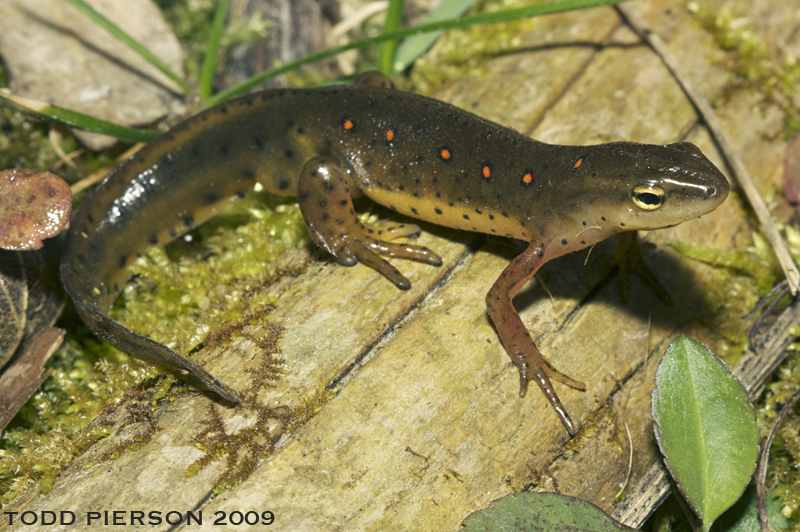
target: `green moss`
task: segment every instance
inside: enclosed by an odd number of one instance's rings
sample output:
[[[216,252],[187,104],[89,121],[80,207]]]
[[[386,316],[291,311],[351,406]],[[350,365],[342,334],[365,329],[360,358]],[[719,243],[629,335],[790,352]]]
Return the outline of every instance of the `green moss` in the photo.
[[[181,353],[187,353],[198,347],[212,331],[217,331],[224,323],[277,306],[277,297],[265,288],[287,269],[302,268],[302,265],[270,266],[283,251],[310,244],[309,238],[299,208],[273,196],[261,196],[261,200],[273,203],[271,208],[255,199],[250,199],[200,228],[197,233],[191,235],[193,242],[178,242],[168,251],[158,247],[152,248],[129,268],[138,278],[124,290],[120,306],[112,312],[112,317],[135,331],[147,331],[150,337]]]
[[[524,44],[519,36],[535,27],[537,18],[528,18],[505,23],[472,26],[464,29],[449,31],[443,34],[431,51],[416,61],[411,73],[411,91],[429,96],[439,87],[466,77],[483,75],[486,71],[485,63],[487,58],[518,49]],[[530,5],[531,1],[519,0],[488,0],[478,3],[471,9],[470,13],[492,12],[517,8]]]
[[[303,260],[282,264],[273,263],[284,251],[308,245],[309,239],[298,207],[271,195],[245,201],[194,231],[191,242],[178,241],[166,249],[153,248],[130,269],[140,277],[127,288],[112,316],[138,332],[148,334],[185,354],[199,347],[210,348],[227,342],[255,321],[261,323],[278,302],[268,287],[284,274],[297,272],[305,266]],[[86,428],[105,409],[124,401],[133,419],[156,419],[151,411],[175,381],[174,375],[168,372],[146,399],[132,396],[130,389],[163,374],[164,370],[128,357],[89,335],[72,311],[63,319],[68,330],[84,332],[69,337],[51,358],[52,372],[41,388],[23,408],[3,435],[0,453],[0,489],[5,503],[38,480],[43,490],[48,489],[58,472],[110,429]],[[101,460],[112,459],[147,442],[156,429],[154,424],[145,424],[149,429],[114,447]],[[270,382],[273,359],[267,357],[270,361],[252,381],[257,390]],[[286,419],[287,426],[294,426],[307,416],[303,407]],[[268,353],[275,349],[260,338],[251,338]],[[237,469],[243,476],[247,470],[244,463]]]
[[[727,68],[734,74],[731,88],[750,87],[758,89],[768,99],[780,107],[784,112],[785,137],[789,138],[800,129],[800,107],[795,100],[800,80],[800,65],[796,57],[786,54],[784,50],[768,50],[763,38],[747,17],[737,14],[736,9],[730,3],[717,11],[697,3],[691,2],[687,6],[702,26],[712,33],[719,47],[729,52]]]
[[[753,246],[744,250],[723,251],[691,243],[679,241],[670,241],[669,245],[685,256],[718,267],[712,282],[705,284],[701,292],[707,311],[700,321],[726,340],[717,347],[715,354],[731,366],[737,362],[748,343],[746,332],[749,322],[743,321],[740,316],[747,315],[761,297],[766,296],[782,275],[777,259],[765,239],[757,233],[752,232]]]

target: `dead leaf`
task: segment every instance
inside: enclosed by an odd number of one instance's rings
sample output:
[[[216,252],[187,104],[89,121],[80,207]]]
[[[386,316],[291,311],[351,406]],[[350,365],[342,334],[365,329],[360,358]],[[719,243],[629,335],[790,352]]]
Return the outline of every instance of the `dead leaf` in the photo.
[[[783,182],[784,194],[789,203],[796,204],[800,203],[800,133],[797,133],[788,144],[785,150],[784,155]]]
[[[60,282],[59,274],[60,246],[53,240],[45,242],[44,249],[33,251],[19,252],[23,265],[28,294],[27,298],[26,317],[24,335],[17,350],[26,348],[43,328],[52,326],[64,308],[66,297]]]
[[[67,223],[71,212],[72,196],[69,186],[59,177],[47,172],[38,172],[27,169],[0,170],[0,248],[11,250],[32,250],[41,248],[43,239],[58,235]]]
[[[28,294],[24,271],[24,265],[19,253],[12,251],[0,250],[0,368],[12,357],[24,334],[25,329]]]
[[[184,110],[181,92],[172,81],[141,57],[71,6],[61,0],[6,0],[0,3],[0,52],[8,69],[11,89],[17,95],[48,102],[119,124],[138,125],[151,123],[168,114],[181,114]],[[179,75],[183,74],[181,48],[159,9],[149,0],[93,0],[92,6],[149,49]],[[110,146],[116,140],[101,135],[80,133],[79,137],[91,149],[100,149]]]
[[[50,370],[44,370],[44,364],[62,342],[65,330],[57,328],[48,327],[40,331],[20,356],[6,371],[0,378],[0,431],[2,431],[18,411],[39,387],[49,374]]]

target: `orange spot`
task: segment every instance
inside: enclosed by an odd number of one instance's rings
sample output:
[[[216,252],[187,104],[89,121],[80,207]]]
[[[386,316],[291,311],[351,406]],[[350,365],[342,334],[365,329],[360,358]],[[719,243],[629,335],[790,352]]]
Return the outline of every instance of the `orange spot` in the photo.
[[[388,141],[392,141],[394,138],[394,131],[390,129],[386,131],[386,140]]]
[[[579,159],[574,165],[574,169],[575,169],[579,168],[582,164],[582,159]]]
[[[353,129],[354,125],[352,121],[348,119],[346,119],[343,124],[343,126],[345,130],[349,130]]]
[[[443,149],[440,151],[440,155],[442,159],[449,160],[451,157],[451,152],[447,149]]]
[[[488,165],[484,165],[482,170],[483,176],[483,177],[488,179],[491,175],[491,170],[489,166]]]
[[[530,184],[532,181],[532,176],[530,173],[526,173],[523,177],[522,180],[524,184]]]

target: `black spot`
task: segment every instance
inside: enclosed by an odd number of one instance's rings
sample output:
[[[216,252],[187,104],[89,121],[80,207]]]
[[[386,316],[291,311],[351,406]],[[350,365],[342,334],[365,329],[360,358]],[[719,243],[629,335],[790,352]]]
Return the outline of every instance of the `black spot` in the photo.
[[[420,184],[421,180],[417,178],[415,178],[415,184]]]
[[[490,220],[494,220],[494,216],[493,214],[489,214],[489,218]]]
[[[340,201],[340,205],[345,206],[348,204],[348,201],[344,199]]]
[[[606,218],[605,217],[601,217],[602,222],[603,221],[606,221]]]
[[[404,191],[405,189],[404,185],[400,184],[402,185],[398,185],[400,186],[398,187],[400,191]]]
[[[286,125],[288,128],[292,128],[294,125],[294,123],[292,119],[287,119]]]
[[[435,213],[440,215],[444,212],[438,208],[435,208]]]
[[[124,254],[120,258],[120,268],[124,268],[126,264],[127,258]]]
[[[330,217],[328,213],[326,212],[324,212],[321,217],[321,221],[328,221]]]
[[[157,235],[154,234],[150,236],[149,239],[150,244],[155,245],[158,243],[158,239]]]
[[[229,111],[228,110],[226,105],[222,105],[218,108],[221,113],[225,114]]]
[[[87,213],[87,219],[90,224],[94,224],[94,218],[92,214],[91,213]]]
[[[417,198],[421,198],[421,194],[418,192],[414,192],[412,195],[412,196]]]
[[[463,218],[467,220],[469,220],[470,219],[468,215],[465,214],[461,216],[463,217]]]
[[[505,217],[508,218],[509,216],[506,211],[502,211],[501,215]]]
[[[476,213],[480,215],[481,213],[482,215],[482,211],[481,210],[476,208],[475,211]]]
[[[453,202],[449,202],[448,204],[451,208],[452,206],[453,208],[454,204]]]
[[[310,174],[312,177],[316,177],[317,175],[317,170],[311,170]]]
[[[364,167],[367,168],[371,167],[372,165],[372,161],[367,161],[364,163]]]
[[[436,192],[436,196],[437,198],[441,198],[441,194],[440,192]]]
[[[290,185],[290,183],[285,179],[280,179],[278,183],[278,186],[279,190],[284,191],[289,189]]]
[[[562,239],[561,244],[563,245],[567,245],[568,243],[569,242],[565,239]]]
[[[412,213],[416,215],[418,215],[418,211],[414,208],[411,208]]]
[[[199,158],[201,155],[201,149],[199,143],[193,143],[191,147],[191,154],[194,159]]]
[[[229,144],[224,143],[219,146],[219,154],[224,157],[226,157],[230,155],[230,149],[228,145]]]
[[[217,202],[221,199],[219,194],[216,190],[212,190],[205,193],[203,200],[204,202],[209,205],[213,204]]]
[[[177,236],[177,230],[175,229],[171,229],[169,234],[170,234],[171,237],[174,238]]]
[[[194,224],[194,218],[191,216],[185,216],[183,219],[184,224],[188,227],[191,228]]]
[[[248,181],[254,179],[255,175],[254,171],[248,168],[244,168],[240,170],[240,177],[239,181]]]
[[[620,223],[620,226],[624,227],[626,225],[624,223]]]
[[[174,158],[172,154],[166,154],[162,159],[160,164],[165,170],[169,171],[173,171],[175,167]]]
[[[587,225],[587,222],[586,221],[582,221],[582,225],[585,226]]]
[[[320,208],[324,208],[328,206],[327,200],[323,199],[318,202],[318,204]]]
[[[237,197],[241,198],[239,199],[243,199],[246,197],[247,193],[247,191],[245,190],[240,190],[236,192]]]
[[[420,164],[421,163],[423,162],[423,158],[421,154],[417,154],[415,158],[416,163]]]
[[[85,262],[86,260],[85,256],[81,254],[78,254],[77,257],[80,262]]]
[[[292,159],[294,154],[293,154],[292,150],[288,149],[286,149],[285,152],[286,157],[290,159]]]
[[[256,149],[261,150],[263,150],[266,146],[266,142],[262,137],[258,136],[257,136],[253,138],[253,143]]]

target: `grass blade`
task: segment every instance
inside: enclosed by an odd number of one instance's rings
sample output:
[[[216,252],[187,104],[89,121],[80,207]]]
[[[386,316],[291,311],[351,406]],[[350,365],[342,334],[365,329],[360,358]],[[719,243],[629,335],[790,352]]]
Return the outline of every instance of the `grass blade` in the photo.
[[[382,42],[380,53],[379,52],[378,68],[381,72],[388,75],[393,72],[393,66],[396,48],[398,43],[397,39],[393,39]],[[391,32],[401,27],[404,7],[404,0],[391,0],[387,11],[384,25],[384,33]]]
[[[44,122],[56,124],[91,132],[103,134],[114,137],[125,142],[149,142],[162,134],[157,131],[131,128],[106,121],[71,110],[47,104],[43,104],[12,96],[9,91],[3,89],[0,93],[0,106],[18,111],[26,115]]]
[[[211,92],[219,47],[230,0],[220,0],[215,15],[203,65],[200,78],[199,89],[200,96],[205,100],[210,96]]]
[[[442,33],[441,31],[436,31],[409,37],[401,43],[396,53],[393,68],[393,72],[401,72],[409,66],[419,57],[429,49]],[[474,4],[476,0],[446,0],[435,9],[429,13],[424,22],[427,23],[459,17]]]
[[[307,64],[322,60],[346,51],[390,40],[433,31],[467,27],[472,25],[505,22],[522,18],[558,13],[568,11],[619,4],[628,0],[565,0],[561,1],[496,12],[432,22],[416,26],[402,28],[376,36],[362,39],[340,46],[328,49],[262,72],[209,98],[208,105],[213,106],[245,92],[269,79]]]
[[[83,0],[64,0],[88,17],[94,22],[102,27],[112,35],[127,45],[134,51],[140,55],[176,83],[183,90],[185,94],[191,94],[192,88],[181,77],[176,74],[162,61],[120,28],[97,11]]]

